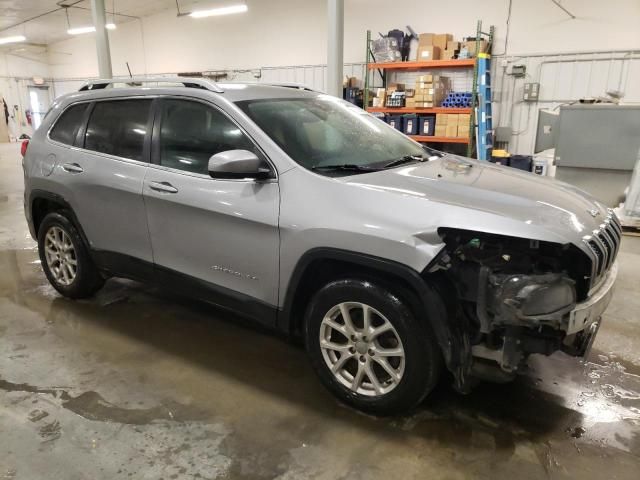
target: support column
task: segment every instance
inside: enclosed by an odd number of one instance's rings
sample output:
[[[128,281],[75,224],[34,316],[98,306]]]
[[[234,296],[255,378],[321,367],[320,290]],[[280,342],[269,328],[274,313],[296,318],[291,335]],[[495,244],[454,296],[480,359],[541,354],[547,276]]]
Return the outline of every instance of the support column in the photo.
[[[327,93],[342,99],[343,71],[344,33],[344,0],[327,0],[328,8],[328,21],[327,76]]]
[[[112,68],[109,44],[108,33],[105,27],[106,21],[106,17],[104,0],[91,0],[91,6],[94,26],[96,30],[95,35],[95,40],[97,53],[99,73],[99,77],[106,79],[112,78]]]

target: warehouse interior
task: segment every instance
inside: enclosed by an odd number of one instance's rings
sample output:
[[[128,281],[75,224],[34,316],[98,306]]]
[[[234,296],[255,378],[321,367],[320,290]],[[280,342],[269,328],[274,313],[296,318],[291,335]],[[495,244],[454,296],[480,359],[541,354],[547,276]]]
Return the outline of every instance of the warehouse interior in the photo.
[[[637,0],[498,0],[446,2],[413,0],[395,4],[382,0],[6,0],[0,2],[0,236],[0,479],[342,479],[601,478],[636,479],[640,465],[640,4]],[[342,399],[323,379],[309,349],[316,294],[326,283],[361,276],[365,286],[385,286],[401,313],[404,299],[413,315],[417,293],[403,294],[407,281],[375,272],[376,262],[412,265],[432,254],[414,273],[419,280],[430,274],[446,276],[458,256],[465,262],[479,251],[514,223],[530,250],[563,244],[563,266],[575,308],[597,309],[595,295],[607,284],[606,304],[585,323],[580,349],[535,347],[525,368],[498,359],[502,372],[472,378],[472,368],[451,368],[457,341],[437,352],[442,374],[417,405],[391,414],[356,399],[359,389]],[[83,298],[72,299],[51,281],[39,227],[33,196],[65,172],[77,179],[86,150],[96,104],[121,89],[151,98],[218,95],[238,104],[224,115],[241,115],[262,133],[251,135],[261,153],[240,160],[267,157],[274,176],[252,177],[252,188],[225,204],[244,177],[215,177],[211,157],[203,180],[222,187],[193,188],[192,208],[211,230],[198,225],[189,230],[187,218],[168,220],[174,210],[146,196],[141,208],[158,209],[158,224],[142,221],[120,200],[81,184],[98,230],[113,239],[139,222],[146,231],[195,246],[181,257],[182,265],[203,264],[203,282],[224,275],[226,290],[241,282],[258,293],[236,297],[235,308],[171,286],[101,269],[100,288]],[[374,131],[427,151],[419,166],[411,153],[375,169],[341,157],[337,174],[323,174],[328,164],[309,168],[250,113],[250,104],[300,102],[304,95],[345,100],[354,129],[371,124]],[[479,318],[479,336],[461,336],[466,359],[495,360],[478,338],[493,348],[479,308],[466,314],[473,279],[444,297],[449,315]],[[287,297],[307,252],[348,247],[366,260],[351,272],[343,256],[318,267],[308,293]],[[58,116],[75,101],[92,103],[68,145],[52,142]],[[153,165],[163,100],[153,100],[144,151]],[[244,312],[264,290],[271,296],[276,328]],[[582,274],[574,250],[593,252],[593,282],[580,301]],[[74,183],[37,205],[66,202],[49,215],[71,211]],[[78,241],[99,253],[89,227],[72,211]],[[448,227],[483,233],[449,251]],[[196,143],[199,117],[193,116],[175,136],[184,144]],[[342,333],[361,361],[375,349],[374,343]],[[268,186],[279,189],[271,232],[266,235]],[[201,204],[204,190],[235,219],[216,226],[222,212]],[[247,250],[216,258],[216,234],[222,241]],[[497,285],[503,279],[480,262],[479,280]],[[246,218],[247,195],[258,197],[259,219]],[[269,256],[276,280],[269,285],[258,264]],[[314,139],[333,152],[337,137],[317,131]],[[341,332],[352,321],[340,310],[331,327]],[[402,356],[397,385],[413,371]],[[376,310],[403,343],[403,329]],[[261,224],[259,229],[228,230],[241,221]],[[283,311],[302,326],[280,328]],[[282,138],[297,138],[295,120],[290,120]],[[151,239],[151,252],[159,257],[166,244]],[[321,351],[332,372],[341,361]],[[159,181],[165,203],[173,184]],[[296,187],[291,177],[308,196],[286,197]],[[507,264],[513,253],[501,249],[498,261]],[[539,335],[550,317],[536,316]],[[558,346],[578,330],[570,324]],[[107,183],[126,180],[115,169]],[[498,349],[507,359],[508,342],[500,340]],[[238,135],[253,129],[236,120]],[[445,228],[427,232],[420,222]],[[350,197],[338,189],[359,188]],[[122,224],[109,224],[115,211]]]

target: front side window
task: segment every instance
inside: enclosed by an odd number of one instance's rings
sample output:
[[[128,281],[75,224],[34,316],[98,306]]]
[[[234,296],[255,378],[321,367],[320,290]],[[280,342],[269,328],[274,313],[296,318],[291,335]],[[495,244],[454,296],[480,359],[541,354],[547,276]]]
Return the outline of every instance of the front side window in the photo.
[[[199,102],[174,99],[167,99],[162,102],[160,136],[160,164],[167,167],[208,175],[208,163],[211,156],[218,153],[230,150],[242,149],[256,152],[255,146],[235,124],[223,114],[214,108]]]
[[[147,99],[134,100],[118,100],[97,102],[94,107],[89,120],[85,137],[84,148],[90,150],[135,160],[143,161],[143,150],[152,99]]]
[[[400,133],[386,126],[378,120],[356,106],[327,95],[321,95],[313,97],[240,101],[236,104],[296,162],[306,168],[322,171],[322,167],[351,165],[368,169],[383,168],[393,162],[405,158],[423,158],[427,155],[438,155],[435,151],[419,145]]]
[[[73,145],[83,120],[84,115],[89,104],[85,103],[83,104],[75,105],[65,110],[57,121],[50,133],[50,137],[51,139],[66,145]]]

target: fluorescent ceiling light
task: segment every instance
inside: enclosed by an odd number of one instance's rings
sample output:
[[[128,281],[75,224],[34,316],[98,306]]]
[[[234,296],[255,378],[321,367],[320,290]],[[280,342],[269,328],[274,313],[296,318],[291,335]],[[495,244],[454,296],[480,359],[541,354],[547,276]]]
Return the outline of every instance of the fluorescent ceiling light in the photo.
[[[221,7],[207,10],[197,10],[190,13],[189,12],[189,16],[196,18],[200,18],[212,16],[218,16],[238,13],[242,13],[248,11],[248,8],[246,4],[241,4],[239,5],[234,5],[225,7]]]
[[[95,27],[93,26],[88,26],[86,27],[81,27],[71,28],[67,30],[67,33],[73,35],[83,34],[88,33],[95,32]]]
[[[67,32],[68,34],[75,35],[95,32],[96,28],[93,26],[85,26],[87,27],[82,27],[72,28],[68,29]],[[108,23],[104,25],[107,30],[112,30],[116,29],[116,25],[112,23]]]
[[[0,38],[0,45],[5,44],[22,42],[26,40],[26,37],[22,35],[18,35],[16,36],[12,36],[8,37]]]

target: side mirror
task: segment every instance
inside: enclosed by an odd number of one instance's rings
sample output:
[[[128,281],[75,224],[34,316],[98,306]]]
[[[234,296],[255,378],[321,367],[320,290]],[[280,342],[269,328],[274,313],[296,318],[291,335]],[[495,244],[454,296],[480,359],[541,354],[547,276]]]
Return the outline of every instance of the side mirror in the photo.
[[[218,153],[210,157],[208,164],[209,175],[213,178],[220,179],[254,179],[261,180],[273,177],[272,171],[268,164],[252,152],[245,150],[230,150]]]

